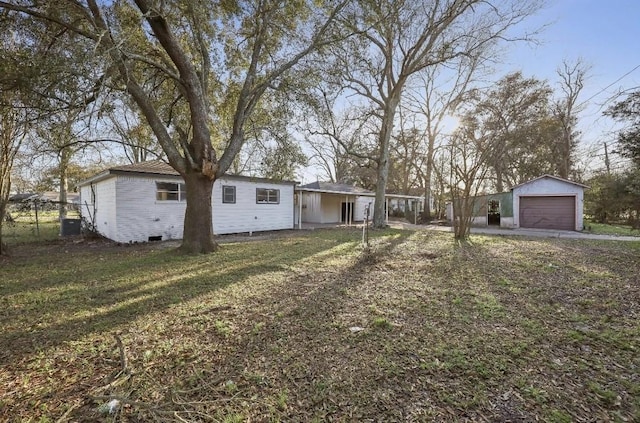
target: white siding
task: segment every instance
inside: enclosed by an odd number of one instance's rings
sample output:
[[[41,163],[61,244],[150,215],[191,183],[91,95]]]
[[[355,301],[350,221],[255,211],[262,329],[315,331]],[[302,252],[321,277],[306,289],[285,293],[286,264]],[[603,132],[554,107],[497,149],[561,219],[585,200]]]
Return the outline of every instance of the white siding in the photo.
[[[369,196],[356,196],[354,215],[354,221],[364,221],[365,215],[365,207],[370,204],[369,217],[370,222],[373,218],[373,212],[375,201],[375,197]]]
[[[342,223],[342,211],[343,203],[350,202],[353,206],[353,221],[363,221],[363,210],[358,202],[360,197],[349,194],[322,193],[316,192],[303,192],[303,201],[302,222],[309,223]]]
[[[94,224],[97,231],[104,236],[111,239],[115,239],[117,233],[116,220],[116,182],[114,178],[81,187],[80,195],[81,209],[81,215],[86,222]]]
[[[303,193],[302,200],[302,222],[313,223],[322,223],[321,212],[321,203],[322,195],[319,193],[312,193]]]
[[[513,189],[513,227],[520,227],[519,217],[520,203],[520,197],[525,196],[575,196],[576,200],[575,220],[576,224],[575,230],[580,231],[583,229],[583,209],[584,198],[583,200],[584,188],[581,186],[551,178],[545,177],[520,186]]]
[[[96,229],[107,238],[123,243],[148,241],[150,237],[159,237],[163,240],[182,239],[186,201],[156,201],[156,182],[182,182],[181,179],[157,175],[141,176],[131,176],[117,175],[93,184],[95,192],[95,216]],[[289,184],[266,183],[222,178],[215,182],[212,194],[213,220],[214,234],[222,234],[287,229],[293,229],[293,185]],[[279,204],[256,204],[256,188],[279,189]],[[91,185],[81,186],[82,215],[90,222],[93,214],[94,206],[91,202]],[[236,187],[236,204],[222,204],[222,185],[231,185]]]
[[[119,242],[146,242],[151,237],[159,237],[163,240],[182,239],[184,216],[187,202],[169,201],[156,201],[156,182],[181,182],[181,179],[158,176],[126,176],[118,175],[117,179],[117,237],[113,239]]]
[[[214,234],[221,234],[287,229],[293,229],[294,202],[293,197],[294,185],[289,185],[222,178],[215,182],[212,197]],[[279,199],[279,204],[256,204],[256,188],[276,189],[280,190]],[[222,203],[222,185],[236,186],[236,204]]]

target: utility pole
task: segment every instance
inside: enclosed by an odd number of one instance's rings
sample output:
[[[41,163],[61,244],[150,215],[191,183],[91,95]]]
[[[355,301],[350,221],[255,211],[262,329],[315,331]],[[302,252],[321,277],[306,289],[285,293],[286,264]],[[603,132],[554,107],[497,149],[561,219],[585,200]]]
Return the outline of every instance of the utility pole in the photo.
[[[608,175],[610,175],[611,174],[610,169],[610,163],[609,159],[607,143],[605,141],[604,143],[605,159],[605,163],[607,174]]]

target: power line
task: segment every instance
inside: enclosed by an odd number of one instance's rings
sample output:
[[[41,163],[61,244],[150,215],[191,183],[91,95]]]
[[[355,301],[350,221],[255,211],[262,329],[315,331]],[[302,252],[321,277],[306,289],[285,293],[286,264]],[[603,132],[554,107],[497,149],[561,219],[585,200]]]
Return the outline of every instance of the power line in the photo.
[[[638,64],[632,69],[624,74],[613,82],[608,85],[590,97],[579,104],[579,105],[575,107],[578,108],[582,106],[614,85],[624,78],[632,73],[636,70],[640,68],[640,64]]]

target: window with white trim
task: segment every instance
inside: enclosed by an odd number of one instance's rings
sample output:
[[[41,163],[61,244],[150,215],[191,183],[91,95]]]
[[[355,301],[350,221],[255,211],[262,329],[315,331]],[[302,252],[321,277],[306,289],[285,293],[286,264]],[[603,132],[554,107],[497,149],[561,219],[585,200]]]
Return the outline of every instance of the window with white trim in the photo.
[[[184,183],[160,182],[156,182],[156,201],[186,201],[186,188]]]
[[[279,204],[279,195],[280,189],[276,189],[256,188],[256,203],[261,204]]]
[[[222,201],[223,203],[234,204],[236,203],[236,187],[234,186],[223,185],[222,188]]]

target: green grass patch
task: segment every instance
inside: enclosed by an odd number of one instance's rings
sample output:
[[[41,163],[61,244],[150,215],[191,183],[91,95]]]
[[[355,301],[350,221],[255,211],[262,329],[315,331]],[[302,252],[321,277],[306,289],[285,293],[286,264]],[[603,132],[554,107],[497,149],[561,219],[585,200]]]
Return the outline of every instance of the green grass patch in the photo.
[[[585,232],[596,234],[609,235],[632,236],[636,236],[640,237],[640,230],[634,230],[631,225],[619,224],[606,224],[585,220],[584,224],[585,228]]]

